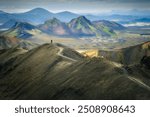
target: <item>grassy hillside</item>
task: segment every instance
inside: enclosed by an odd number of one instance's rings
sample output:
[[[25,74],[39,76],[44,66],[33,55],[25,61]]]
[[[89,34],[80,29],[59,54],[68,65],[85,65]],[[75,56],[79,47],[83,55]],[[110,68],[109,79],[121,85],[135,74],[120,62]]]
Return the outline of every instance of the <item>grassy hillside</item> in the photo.
[[[0,84],[0,99],[150,99],[150,92],[138,84],[129,79],[125,73],[124,73],[122,68],[117,67],[109,61],[104,59],[96,58],[85,58],[81,55],[75,51],[59,44],[52,45],[50,44],[45,44],[41,46],[27,52],[22,52],[24,53],[14,56],[10,56],[19,51],[15,49],[11,49],[11,53],[8,50],[2,51],[0,53],[0,77],[1,75]],[[10,58],[6,60],[5,58]]]
[[[147,42],[137,45],[124,48],[120,49],[110,50],[99,50],[99,56],[102,56],[107,59],[112,61],[119,62],[119,63],[128,65],[131,64],[139,63],[143,56],[145,55],[150,56],[150,42]]]

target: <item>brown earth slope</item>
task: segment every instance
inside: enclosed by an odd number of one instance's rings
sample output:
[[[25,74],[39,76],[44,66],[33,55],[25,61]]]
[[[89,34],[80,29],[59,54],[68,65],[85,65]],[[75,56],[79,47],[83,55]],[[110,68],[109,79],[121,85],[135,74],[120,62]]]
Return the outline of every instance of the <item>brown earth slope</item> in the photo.
[[[32,49],[38,46],[38,44],[28,41],[20,39],[19,39],[15,37],[1,36],[0,34],[0,50],[4,49],[8,49],[14,47],[18,47],[16,46],[27,49]]]

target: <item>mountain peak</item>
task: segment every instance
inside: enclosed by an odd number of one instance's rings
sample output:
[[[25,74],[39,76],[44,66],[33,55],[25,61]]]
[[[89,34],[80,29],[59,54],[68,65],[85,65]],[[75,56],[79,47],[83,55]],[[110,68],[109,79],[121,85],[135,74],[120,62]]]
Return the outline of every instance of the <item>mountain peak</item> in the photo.
[[[80,16],[72,20],[73,21],[74,20],[78,22],[78,21],[83,23],[86,22],[90,24],[91,24],[90,20],[89,20],[84,16]]]
[[[46,10],[46,9],[38,7],[39,8],[35,8],[32,10]]]
[[[61,11],[63,12],[58,12],[61,13],[72,13],[68,11]]]
[[[46,21],[45,24],[49,24],[47,25],[52,24],[60,24],[62,22],[60,20],[54,17],[53,18]]]
[[[78,15],[72,12],[67,11],[63,11],[56,14],[67,14],[74,15]]]
[[[82,24],[80,25],[84,24],[84,25],[88,24],[92,25],[93,24],[89,21],[91,20],[89,20],[84,16],[80,16],[74,19],[72,19],[70,23],[73,24]]]
[[[60,20],[54,17],[50,20],[60,22]]]
[[[78,19],[88,19],[84,16],[79,16]]]
[[[49,11],[43,8],[36,8],[31,10],[32,11]]]
[[[43,8],[37,8],[33,9],[25,13],[38,14],[48,14],[52,13],[47,10]]]

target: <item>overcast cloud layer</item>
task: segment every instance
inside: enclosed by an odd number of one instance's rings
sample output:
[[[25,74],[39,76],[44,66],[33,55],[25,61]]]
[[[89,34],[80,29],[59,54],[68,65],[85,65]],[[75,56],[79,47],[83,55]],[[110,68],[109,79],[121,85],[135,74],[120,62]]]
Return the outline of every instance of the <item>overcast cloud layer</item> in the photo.
[[[133,9],[144,10],[149,10],[150,2],[150,0],[0,0],[0,9],[9,12],[22,12],[35,8],[39,7],[47,9],[50,11],[54,12],[65,11],[70,11],[78,13],[100,13],[107,12],[115,10],[129,10]]]

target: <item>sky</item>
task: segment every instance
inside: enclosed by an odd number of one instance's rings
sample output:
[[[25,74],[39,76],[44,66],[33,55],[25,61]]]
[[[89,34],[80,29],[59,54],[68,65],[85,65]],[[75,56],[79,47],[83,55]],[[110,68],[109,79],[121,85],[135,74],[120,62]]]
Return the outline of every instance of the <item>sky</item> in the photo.
[[[0,0],[0,10],[2,10],[8,12],[24,12],[32,9],[37,7],[44,8],[52,12],[70,11],[76,13],[84,13],[95,14],[108,12],[115,11],[123,11],[135,9],[140,10],[150,10],[150,0]]]

